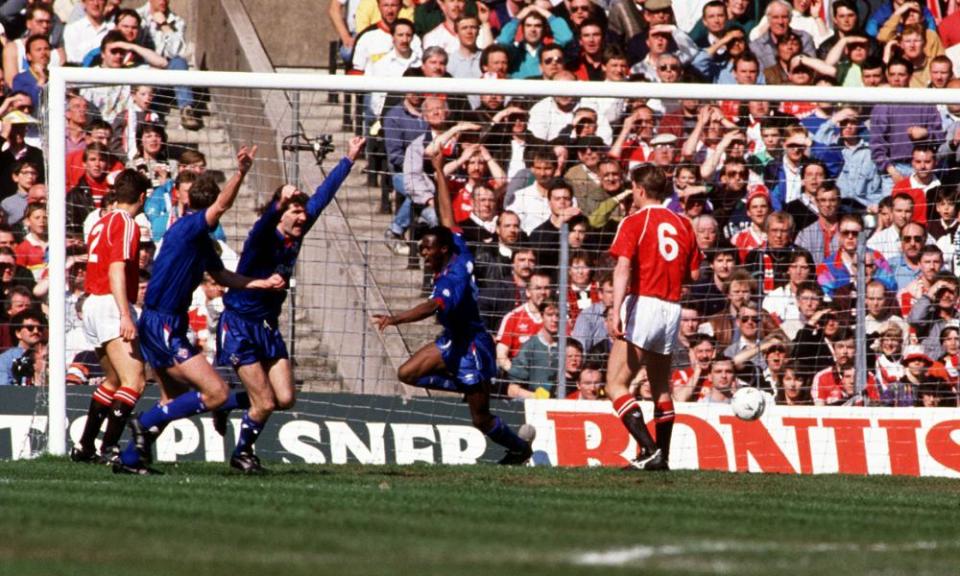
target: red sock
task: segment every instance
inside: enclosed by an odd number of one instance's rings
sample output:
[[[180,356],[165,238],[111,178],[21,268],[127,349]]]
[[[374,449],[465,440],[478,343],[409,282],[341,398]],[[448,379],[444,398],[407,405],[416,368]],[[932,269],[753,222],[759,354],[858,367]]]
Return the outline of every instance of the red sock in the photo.
[[[116,391],[111,390],[101,383],[93,393],[93,400],[100,404],[108,407],[112,405],[114,397]]]

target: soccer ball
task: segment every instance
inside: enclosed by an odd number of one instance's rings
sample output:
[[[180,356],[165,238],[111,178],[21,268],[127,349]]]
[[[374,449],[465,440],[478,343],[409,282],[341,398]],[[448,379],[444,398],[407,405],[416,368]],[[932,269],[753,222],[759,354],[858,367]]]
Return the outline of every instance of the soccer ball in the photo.
[[[734,413],[737,417],[743,420],[750,421],[758,419],[764,412],[766,405],[766,396],[759,389],[750,387],[745,387],[737,390],[732,397],[731,406]]]

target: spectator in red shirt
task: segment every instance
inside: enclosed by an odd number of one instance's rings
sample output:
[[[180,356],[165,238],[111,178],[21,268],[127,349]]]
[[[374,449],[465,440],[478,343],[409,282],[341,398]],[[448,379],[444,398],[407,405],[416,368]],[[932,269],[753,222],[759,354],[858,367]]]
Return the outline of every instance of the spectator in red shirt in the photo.
[[[45,204],[28,204],[24,219],[25,225],[28,233],[22,242],[16,246],[15,251],[18,265],[27,267],[33,274],[35,279],[39,280],[46,267],[47,227],[47,213]]]
[[[549,275],[539,271],[532,274],[525,291],[527,301],[510,312],[501,321],[497,336],[496,354],[498,367],[508,372],[512,364],[512,359],[519,353],[521,346],[539,331],[544,323],[539,308],[543,301],[547,299],[551,292]]]
[[[579,376],[576,382],[576,390],[567,395],[567,399],[576,400],[599,400],[603,391],[603,382],[602,373],[596,365],[592,364],[587,364],[580,372]]]

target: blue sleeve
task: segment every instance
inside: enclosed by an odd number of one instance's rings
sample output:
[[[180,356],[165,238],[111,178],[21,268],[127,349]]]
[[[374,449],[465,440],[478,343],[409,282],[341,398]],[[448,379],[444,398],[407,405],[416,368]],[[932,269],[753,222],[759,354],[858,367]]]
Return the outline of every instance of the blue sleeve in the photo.
[[[218,272],[224,269],[225,267],[219,255],[216,250],[216,240],[212,239],[208,236],[204,245],[206,253],[205,271],[213,273]]]
[[[566,46],[573,38],[573,33],[564,19],[557,16],[550,16],[548,23],[552,31],[555,43],[561,46]]]
[[[514,40],[519,24],[518,19],[514,18],[504,25],[499,34],[496,41],[498,44],[510,46],[514,45]]]
[[[384,116],[383,125],[383,131],[389,166],[392,172],[402,172],[403,156],[406,143],[402,137],[402,128],[399,120],[394,113],[394,109],[392,109]]]
[[[320,186],[318,186],[313,194],[308,201],[306,206],[307,222],[304,228],[304,234],[306,234],[315,222],[324,209],[332,200],[335,194],[347,177],[352,169],[353,162],[344,156]]]
[[[890,163],[888,152],[890,140],[889,130],[890,122],[886,105],[878,105],[873,110],[870,119],[871,124],[870,128],[871,136],[869,143],[872,158],[882,175]]]
[[[263,213],[253,226],[248,236],[245,246],[252,242],[257,242],[261,236],[268,234],[272,234],[280,220],[281,214],[278,208],[278,202],[271,202]]]

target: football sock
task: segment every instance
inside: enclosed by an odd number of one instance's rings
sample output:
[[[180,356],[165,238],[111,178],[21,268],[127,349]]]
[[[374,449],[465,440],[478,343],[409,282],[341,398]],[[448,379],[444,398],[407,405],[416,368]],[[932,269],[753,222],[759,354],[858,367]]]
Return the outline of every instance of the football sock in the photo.
[[[651,454],[657,450],[657,446],[649,432],[644,422],[643,416],[639,406],[635,399],[626,393],[625,395],[613,400],[613,406],[618,416],[630,434],[647,453]]]
[[[424,388],[442,390],[448,390],[453,391],[457,390],[456,382],[452,379],[447,377],[435,374],[428,374],[417,379],[417,380],[414,386]]]
[[[253,450],[253,446],[262,430],[264,423],[257,422],[251,418],[248,411],[245,411],[242,419],[240,434],[234,451],[234,455],[245,453],[251,453]]]
[[[110,408],[113,402],[114,392],[101,384],[93,393],[87,415],[87,419],[79,442],[80,447],[86,451],[92,451],[94,448],[94,442],[99,432],[103,422],[109,413]]]
[[[248,409],[250,405],[249,395],[245,392],[231,392],[228,397],[227,401],[223,405],[216,409],[216,412],[227,412],[236,409]]]
[[[657,402],[655,406],[654,416],[657,446],[661,449],[665,459],[668,460],[669,456],[670,443],[675,419],[675,413],[672,399],[667,399],[669,400]]]
[[[202,400],[201,392],[189,391],[179,396],[169,403],[163,406],[158,405],[140,416],[140,421],[143,427],[155,435],[168,423],[175,420],[203,413],[208,411]]]
[[[503,422],[499,416],[495,416],[493,427],[485,434],[493,441],[511,451],[518,452],[522,451],[528,448],[529,444],[514,433],[508,425]]]
[[[140,393],[133,389],[128,387],[121,387],[116,391],[110,408],[107,425],[102,444],[103,448],[108,448],[117,445],[123,432],[126,423],[140,396]]]

